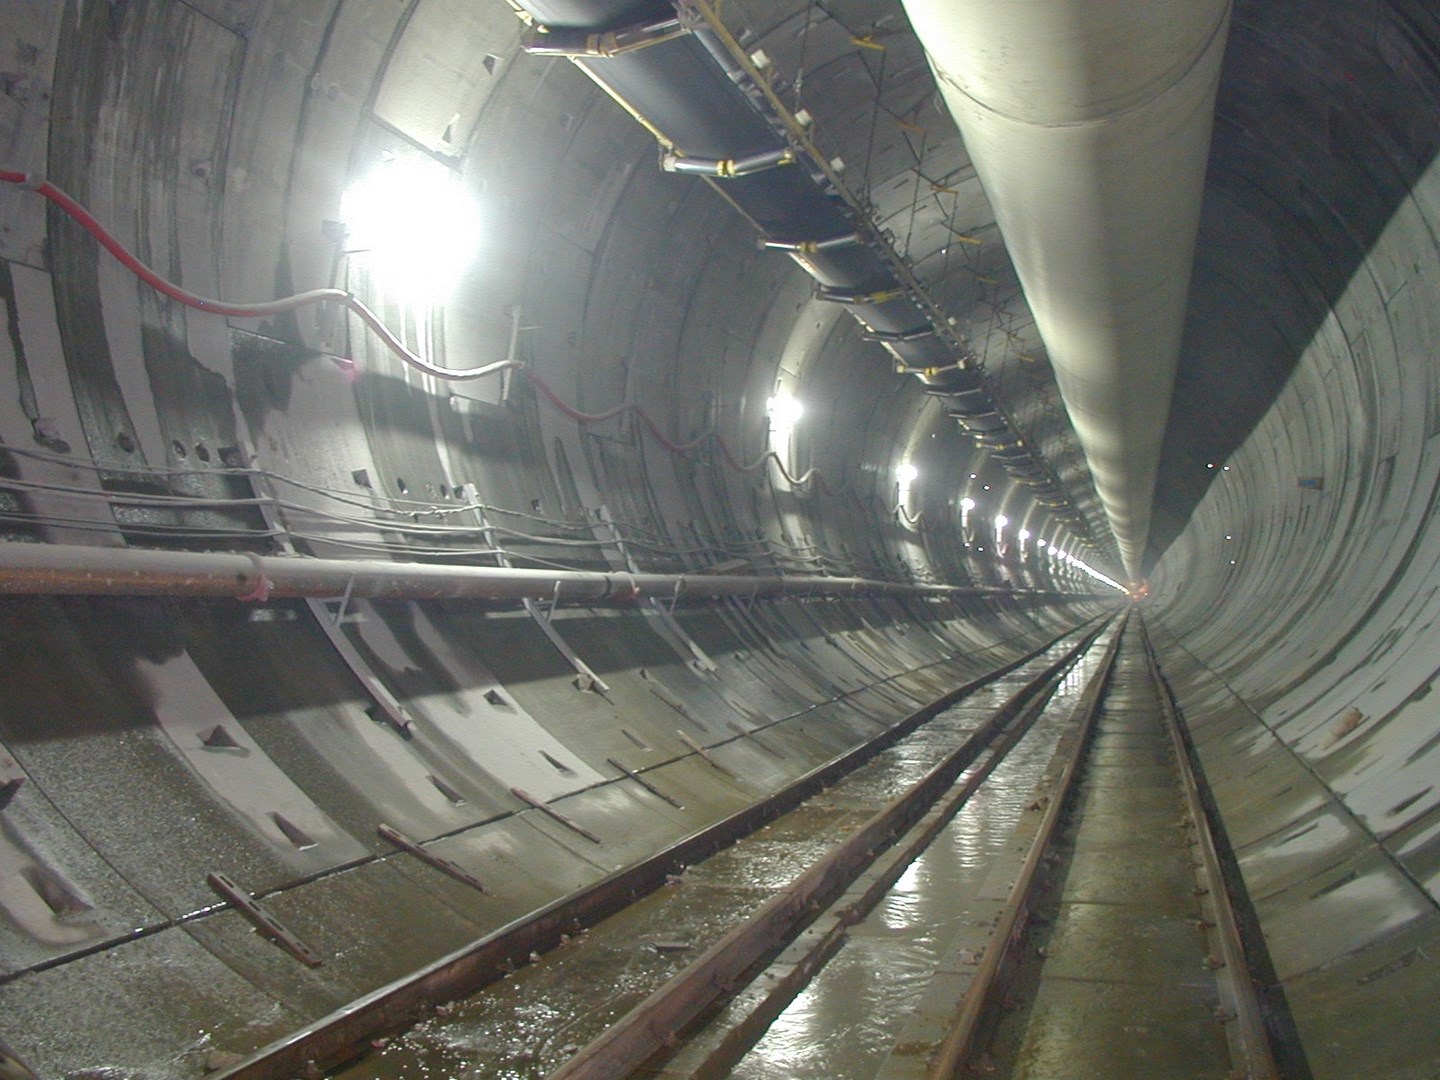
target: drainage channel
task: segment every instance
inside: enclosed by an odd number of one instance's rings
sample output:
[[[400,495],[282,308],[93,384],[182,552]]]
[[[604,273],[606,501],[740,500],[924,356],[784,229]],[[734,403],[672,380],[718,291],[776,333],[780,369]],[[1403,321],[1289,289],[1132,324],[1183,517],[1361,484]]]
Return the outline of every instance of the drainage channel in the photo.
[[[1069,671],[1045,708],[964,807],[912,861],[907,862],[868,912],[840,912],[844,935],[822,968],[780,1009],[757,1040],[739,1034],[751,1004],[743,993],[663,1065],[656,1075],[710,1077],[728,1075],[749,1080],[852,1077],[923,1071],[939,1039],[937,1034],[955,1000],[974,971],[995,923],[995,905],[989,898],[1009,877],[1028,846],[1021,827],[1035,820],[1046,804],[1044,794],[1059,777],[1059,762],[1077,735],[1077,714],[1089,688],[1102,678],[1109,656],[1104,637]],[[753,985],[782,982],[803,945],[799,942]],[[853,892],[862,897],[873,883],[862,880]]]
[[[1007,891],[998,879],[981,890],[982,901],[1000,902],[992,932],[976,962],[951,1010],[932,1000],[910,1027],[910,1058],[891,1058],[879,1077],[1024,1077],[1028,1080],[1240,1078],[1270,1080],[1278,1076],[1206,815],[1172,704],[1137,619],[1123,632],[1110,681],[1082,719],[1084,737],[1077,739],[1033,829],[1033,840]]]
[[[1072,664],[1103,630],[1097,628],[1080,640],[1064,640],[932,718],[824,791],[705,861],[674,874],[668,883],[594,926],[567,936],[555,950],[536,955],[478,994],[444,1005],[426,1019],[391,1038],[374,1040],[370,1054],[331,1075],[350,1079],[424,1076],[527,1078],[547,1076],[621,1076],[633,1071],[689,1022],[740,987],[811,922],[896,840],[956,799],[956,785],[975,787],[1032,722]]]

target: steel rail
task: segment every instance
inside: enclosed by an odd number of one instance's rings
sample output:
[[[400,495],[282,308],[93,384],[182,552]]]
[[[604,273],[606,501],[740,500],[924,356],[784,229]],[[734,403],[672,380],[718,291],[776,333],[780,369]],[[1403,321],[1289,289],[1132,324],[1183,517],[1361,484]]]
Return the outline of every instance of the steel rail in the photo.
[[[1045,807],[1032,844],[954,1020],[931,1061],[926,1076],[932,1080],[948,1080],[960,1076],[982,1028],[999,1008],[1003,975],[1012,960],[1031,909],[1031,901],[1043,863],[1079,775],[1130,615],[1128,611],[1103,656],[1099,671],[1086,688],[1075,710],[1079,723],[1074,748]]]
[[[883,900],[912,863],[930,846],[990,775],[1025,736],[1049,706],[1056,686],[1034,697],[1014,722],[1004,728],[949,796],[927,814],[864,875],[864,885],[852,885],[840,902],[818,918],[805,937],[814,937],[800,949],[793,945],[772,962],[771,970],[782,968],[768,984],[762,998],[747,1007],[748,1011],[708,1040],[709,1046],[684,1064],[685,1074],[704,1079],[725,1077],[765,1034],[771,1024],[842,947],[849,928],[864,919]]]
[[[1206,933],[1219,966],[1214,968],[1221,1003],[1217,1018],[1223,1021],[1237,1080],[1277,1080],[1280,1073],[1267,1032],[1262,1005],[1252,979],[1238,920],[1226,883],[1209,814],[1200,791],[1200,782],[1191,760],[1191,750],[1181,725],[1177,705],[1163,676],[1155,652],[1142,623],[1142,638],[1148,667],[1171,740],[1187,808],[1190,843],[1195,849],[1195,866]]]
[[[550,1074],[549,1080],[603,1080],[628,1075],[673,1041],[677,1033],[740,986],[747,971],[758,976],[758,965],[786,946],[869,867],[953,788],[958,778],[1007,727],[1032,710],[1037,713],[1064,673],[1104,630],[1101,625],[1012,693],[992,715],[906,792],[891,801],[750,916],[719,939],[690,964]]]
[[[595,924],[665,884],[670,875],[711,854],[789,810],[891,746],[958,701],[1034,660],[1079,630],[1074,627],[1029,652],[940,696],[867,742],[841,754],[800,777],[765,800],[703,828],[643,860],[562,897],[399,980],[383,986],[211,1075],[207,1080],[287,1080],[333,1067],[365,1052],[372,1038],[412,1023],[434,1005],[471,994],[500,979],[533,952],[545,952],[559,944],[562,937]]]

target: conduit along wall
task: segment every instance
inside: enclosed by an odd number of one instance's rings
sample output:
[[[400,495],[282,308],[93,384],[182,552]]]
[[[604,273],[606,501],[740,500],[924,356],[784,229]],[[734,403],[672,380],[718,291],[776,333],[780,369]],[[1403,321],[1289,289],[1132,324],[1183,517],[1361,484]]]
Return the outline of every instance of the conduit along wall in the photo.
[[[931,59],[945,101],[957,121],[1020,278],[1130,578],[1142,578],[1156,475],[1177,365],[1217,87],[1229,18],[1230,0],[1138,0],[1101,4],[1077,0],[905,0],[906,10]]]

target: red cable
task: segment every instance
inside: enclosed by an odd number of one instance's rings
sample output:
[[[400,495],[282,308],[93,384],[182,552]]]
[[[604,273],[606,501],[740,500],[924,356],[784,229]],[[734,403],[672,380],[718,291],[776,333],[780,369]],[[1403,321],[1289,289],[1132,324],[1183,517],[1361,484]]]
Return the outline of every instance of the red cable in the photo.
[[[14,170],[0,170],[0,181],[27,187],[61,208],[132,273],[160,293],[188,307],[218,315],[241,318],[263,318],[327,300],[342,303],[366,324],[402,361],[437,378],[449,381],[476,379],[508,370],[525,368],[523,362],[506,360],[467,369],[449,369],[434,364],[410,350],[374,311],[349,292],[333,288],[313,290],[272,301],[249,304],[231,304],[197,295],[162,277],[125,248],[85,207],[50,182]],[[818,469],[810,468],[798,478],[792,476],[778,455],[770,450],[748,466],[736,459],[725,440],[712,429],[686,443],[677,443],[668,438],[644,408],[629,401],[597,414],[584,413],[564,401],[542,377],[527,370],[531,382],[552,405],[579,424],[599,423],[633,410],[654,439],[670,453],[683,456],[714,438],[726,462],[741,472],[754,472],[772,459],[791,486],[801,486],[815,479],[823,490],[834,495]]]

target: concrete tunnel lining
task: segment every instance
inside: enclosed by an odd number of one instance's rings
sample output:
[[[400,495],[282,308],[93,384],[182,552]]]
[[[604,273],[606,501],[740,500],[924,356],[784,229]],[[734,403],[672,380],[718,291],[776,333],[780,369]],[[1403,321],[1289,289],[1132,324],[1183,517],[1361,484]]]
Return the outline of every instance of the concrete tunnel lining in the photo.
[[[265,526],[243,507],[159,508],[155,493],[230,501],[247,493],[217,466],[236,447],[269,471],[360,501],[346,521],[296,517],[295,543],[314,554],[388,558],[408,515],[483,501],[514,554],[568,565],[610,572],[623,556],[595,512],[603,505],[645,571],[683,573],[702,560],[963,586],[1020,585],[1013,599],[789,601],[675,610],[675,627],[644,611],[562,610],[555,627],[612,692],[580,693],[573,669],[526,613],[446,602],[359,602],[339,632],[425,733],[409,742],[366,713],[375,703],[304,604],[49,597],[5,600],[0,780],[25,779],[0,814],[0,1039],[50,1076],[106,1067],[141,1076],[195,1076],[211,1052],[246,1052],[693,828],[694,818],[591,783],[608,757],[650,747],[704,815],[739,807],[966,677],[1101,609],[1085,580],[1015,539],[1020,527],[1068,546],[1049,517],[850,324],[816,314],[807,279],[698,181],[660,173],[651,138],[568,64],[519,55],[520,24],[503,4],[282,5],[249,0],[0,6],[13,40],[0,107],[12,167],[44,171],[163,272],[198,292],[247,300],[320,285],[372,289],[359,259],[334,283],[335,245],[325,236],[348,182],[387,152],[441,162],[459,175],[489,224],[467,278],[425,340],[413,312],[377,292],[376,309],[451,366],[522,357],[578,409],[638,402],[678,441],[715,426],[748,462],[767,450],[766,400],[782,380],[807,406],[787,449],[792,470],[821,469],[830,491],[664,452],[629,420],[584,428],[552,410],[519,379],[444,389],[394,361],[374,339],[312,315],[226,322],[160,302],[28,192],[0,187],[2,476],[64,490],[0,490],[7,541],[245,549]],[[1440,21],[1423,3],[1238,2],[1220,89],[1175,406],[1161,459],[1147,612],[1230,836],[1311,1076],[1425,1077],[1440,1066],[1433,1026],[1440,850],[1435,771],[1437,403]],[[986,363],[1027,431],[1090,515],[1099,512],[1070,432],[1050,403],[1054,379],[985,200],[898,6],[859,0],[847,5],[726,5],[788,78],[805,63],[799,99]],[[204,885],[214,869],[233,875],[337,961],[311,973],[259,940]],[[498,905],[386,855],[375,820],[429,839],[448,857],[511,886]],[[625,835],[600,851],[516,810],[505,788],[531,786]],[[723,734],[743,783],[685,757],[675,729],[700,737]],[[196,760],[270,800],[242,809]],[[893,511],[901,462],[917,467],[907,523]],[[868,30],[887,45],[875,135],[876,52],[850,42]],[[193,745],[222,726],[249,756]],[[763,729],[781,760],[726,725]],[[272,809],[316,843],[298,846],[269,815]],[[696,670],[687,638],[716,664],[717,678]],[[140,498],[122,513],[96,493]]]

